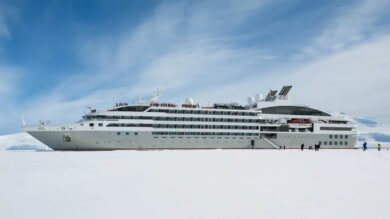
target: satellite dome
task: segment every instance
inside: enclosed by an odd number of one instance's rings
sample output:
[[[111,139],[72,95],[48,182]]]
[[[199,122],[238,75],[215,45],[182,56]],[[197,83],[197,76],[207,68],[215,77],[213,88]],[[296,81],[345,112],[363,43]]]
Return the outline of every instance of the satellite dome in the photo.
[[[186,98],[185,103],[185,104],[190,105],[194,105],[194,100],[191,98]]]
[[[255,99],[256,97],[256,102],[260,102],[263,98],[261,94],[256,94]]]

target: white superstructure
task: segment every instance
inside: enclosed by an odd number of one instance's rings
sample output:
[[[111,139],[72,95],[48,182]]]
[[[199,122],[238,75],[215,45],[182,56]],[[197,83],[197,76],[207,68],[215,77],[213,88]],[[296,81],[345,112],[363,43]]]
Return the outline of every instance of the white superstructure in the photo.
[[[248,98],[248,106],[242,106],[235,104],[216,104],[206,107],[201,107],[189,98],[180,106],[170,103],[161,103],[157,101],[162,92],[156,92],[149,101],[142,100],[135,104],[119,103],[109,110],[103,111],[92,110],[83,116],[82,120],[77,123],[69,125],[50,125],[44,122],[37,126],[24,127],[27,132],[54,150],[110,150],[133,149],[254,149],[267,148],[300,148],[303,143],[306,148],[320,143],[321,148],[353,148],[357,139],[355,125],[345,118],[340,116],[333,116],[325,112],[302,105],[292,105],[287,97],[292,86],[284,86],[280,92],[271,90],[264,100],[259,94],[254,98]]]

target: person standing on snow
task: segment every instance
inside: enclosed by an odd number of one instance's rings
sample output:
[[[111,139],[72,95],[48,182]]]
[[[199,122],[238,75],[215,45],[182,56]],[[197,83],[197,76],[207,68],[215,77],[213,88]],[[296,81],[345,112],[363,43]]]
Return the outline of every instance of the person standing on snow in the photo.
[[[378,151],[382,150],[381,149],[381,144],[379,142],[378,144],[377,148],[378,146]]]
[[[363,151],[367,150],[367,142],[364,142],[363,145]]]

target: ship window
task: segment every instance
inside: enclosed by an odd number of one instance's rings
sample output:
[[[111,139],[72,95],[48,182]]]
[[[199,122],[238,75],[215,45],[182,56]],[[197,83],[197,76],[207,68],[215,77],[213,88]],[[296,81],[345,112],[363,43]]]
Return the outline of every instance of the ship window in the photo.
[[[343,145],[343,142],[341,141],[338,143],[341,145]]]
[[[348,135],[345,135],[345,139],[348,139]]]
[[[103,123],[99,123],[99,127],[102,127],[103,125]]]
[[[333,135],[329,135],[329,138],[332,139],[333,137]]]
[[[90,123],[89,125],[90,127],[94,127],[94,123]]]
[[[134,135],[138,135],[138,132],[135,132]]]
[[[335,135],[335,139],[339,138],[338,137],[338,135]]]
[[[327,145],[327,141],[324,141],[324,145]]]
[[[336,141],[335,140],[334,145],[338,145],[338,142]]]
[[[148,106],[125,106],[117,108],[110,110],[113,111],[125,111],[138,112],[142,112],[148,109],[150,107]]]
[[[126,132],[126,135],[129,135],[129,132]]]
[[[300,115],[304,115],[323,116],[330,116],[330,114],[314,109],[308,107],[294,106],[278,106],[276,107],[271,107],[263,108],[261,109],[262,113],[267,114],[283,114]]]
[[[353,130],[351,128],[337,127],[320,127],[320,130],[325,130],[340,131],[349,131]],[[337,138],[337,135],[335,135],[335,138]],[[342,135],[340,135],[340,138],[342,138]]]
[[[343,135],[340,135],[341,140],[343,137]]]
[[[117,135],[120,135],[122,133],[118,132],[117,131]]]
[[[329,145],[332,145],[334,143],[331,141],[329,141]]]

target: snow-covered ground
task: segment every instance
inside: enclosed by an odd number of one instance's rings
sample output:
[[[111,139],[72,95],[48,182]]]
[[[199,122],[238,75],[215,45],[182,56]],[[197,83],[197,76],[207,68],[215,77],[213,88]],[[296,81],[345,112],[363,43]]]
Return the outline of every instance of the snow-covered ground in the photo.
[[[73,218],[223,218],[390,218],[390,151],[332,150],[311,151],[287,150],[214,150],[192,151],[124,151],[102,152],[51,152],[11,151],[0,151],[0,218]]]

